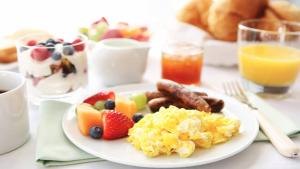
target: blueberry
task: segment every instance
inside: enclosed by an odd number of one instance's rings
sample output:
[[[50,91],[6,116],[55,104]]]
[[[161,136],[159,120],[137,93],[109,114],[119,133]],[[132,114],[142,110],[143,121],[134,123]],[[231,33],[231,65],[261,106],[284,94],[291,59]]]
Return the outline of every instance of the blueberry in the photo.
[[[74,47],[72,46],[64,46],[63,49],[63,54],[66,55],[73,55],[74,53]]]
[[[59,52],[54,52],[51,56],[53,60],[60,60],[62,57],[61,53]]]
[[[56,44],[56,41],[50,38],[50,40],[49,38],[46,42],[46,44],[51,43],[52,44]]]
[[[95,126],[93,127],[91,127],[89,133],[90,131],[90,136],[95,139],[98,139],[102,137],[103,133],[103,129],[101,127]]]
[[[54,47],[56,45],[53,43],[46,43],[45,46],[48,47]]]
[[[105,101],[104,106],[105,109],[112,110],[115,108],[115,102],[113,100],[107,99],[109,100]]]
[[[137,113],[133,115],[132,120],[136,123],[141,120],[144,116],[142,113]]]
[[[51,43],[46,43],[46,47],[48,48],[48,51],[53,52],[55,49],[55,44]]]

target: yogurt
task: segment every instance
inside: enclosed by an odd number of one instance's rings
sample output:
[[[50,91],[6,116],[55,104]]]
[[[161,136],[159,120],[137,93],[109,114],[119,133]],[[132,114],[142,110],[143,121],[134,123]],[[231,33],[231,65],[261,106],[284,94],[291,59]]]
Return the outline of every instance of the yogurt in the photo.
[[[77,37],[73,42],[69,43],[65,42],[61,39],[57,40],[51,38],[43,41],[35,39],[28,38],[22,42],[20,46],[18,46],[18,55],[20,72],[26,77],[27,81],[27,86],[30,92],[34,94],[39,96],[52,97],[64,95],[70,93],[87,84],[87,57],[86,46],[85,42],[84,37]]]

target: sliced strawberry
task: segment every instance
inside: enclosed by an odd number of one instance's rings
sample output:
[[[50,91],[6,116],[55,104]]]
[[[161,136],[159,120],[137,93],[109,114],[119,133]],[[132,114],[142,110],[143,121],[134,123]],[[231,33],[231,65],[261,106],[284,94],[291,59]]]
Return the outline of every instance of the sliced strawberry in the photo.
[[[35,46],[37,44],[36,40],[30,40],[25,44],[28,46]]]
[[[35,48],[31,51],[31,55],[30,55],[32,59],[39,61],[43,61],[50,57],[50,53],[51,54],[47,48],[42,46],[39,46]]]
[[[112,91],[101,91],[96,94],[84,100],[84,103],[87,103],[93,105],[98,101],[100,101],[110,99],[114,100],[115,98],[115,93]]]
[[[103,124],[103,139],[110,140],[116,139],[120,138],[125,137],[128,135],[128,130],[133,127],[134,123],[132,120],[125,115],[121,113],[117,112],[113,110],[108,110],[104,112],[102,120]]]
[[[72,44],[73,46],[76,51],[83,51],[85,47],[84,43],[81,42],[83,41],[79,38],[78,38],[76,39],[72,42]]]

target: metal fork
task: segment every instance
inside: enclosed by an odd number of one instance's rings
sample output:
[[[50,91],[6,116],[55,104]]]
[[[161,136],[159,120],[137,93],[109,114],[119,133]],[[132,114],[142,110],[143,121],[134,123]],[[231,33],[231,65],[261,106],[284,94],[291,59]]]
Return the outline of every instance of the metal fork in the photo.
[[[256,107],[251,104],[248,98],[246,93],[239,83],[240,82],[234,81],[230,81],[232,82],[227,82],[223,83],[223,87],[225,94],[231,96],[235,98],[241,102],[247,105],[256,116],[261,128],[263,131],[268,137],[273,145],[277,150],[278,152],[284,156],[288,157],[293,158],[299,157],[299,148],[285,133],[275,126],[261,113],[259,111]]]

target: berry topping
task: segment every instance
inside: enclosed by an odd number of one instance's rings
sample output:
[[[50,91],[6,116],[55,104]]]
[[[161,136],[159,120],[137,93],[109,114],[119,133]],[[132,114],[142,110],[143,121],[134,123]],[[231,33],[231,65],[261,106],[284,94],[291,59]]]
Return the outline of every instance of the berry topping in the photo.
[[[50,38],[50,40],[49,38],[46,42],[46,44],[51,43],[52,44],[56,44],[56,41],[55,40]]]
[[[101,127],[95,126],[93,127],[91,127],[89,133],[90,131],[90,136],[95,139],[100,139],[102,137],[103,133],[103,129]]]
[[[114,100],[108,99],[109,100],[105,101],[104,106],[105,109],[112,110],[115,108],[115,104]]]
[[[76,51],[83,51],[85,47],[85,45],[83,44],[81,39],[79,38],[76,39],[72,42],[73,46]]]
[[[142,113],[138,113],[134,114],[134,116],[132,118],[132,120],[136,123],[141,120],[144,116]]]
[[[105,102],[103,101],[98,101],[94,104],[94,108],[98,110],[99,110],[99,111],[104,109],[104,106]]]
[[[115,99],[115,93],[112,91],[101,91],[96,94],[84,100],[84,103],[89,103],[87,104],[96,105],[94,104],[98,101],[103,101],[109,99],[113,99],[111,100]]]
[[[53,52],[51,56],[53,60],[59,60],[63,57],[62,56],[60,52],[54,52],[54,54]]]
[[[71,46],[67,45],[69,46],[64,46],[63,49],[63,54],[66,55],[73,55],[74,53],[74,48],[75,47]]]
[[[47,59],[50,55],[50,53],[46,47],[40,46],[35,48],[31,51],[31,58],[38,61],[43,61]]]
[[[133,127],[134,123],[132,120],[125,115],[121,113],[111,110],[109,110],[104,112],[102,120],[103,122],[103,138],[109,140],[116,139],[124,137],[128,135],[128,130]]]
[[[53,52],[55,49],[55,44],[50,42],[45,44],[47,45],[46,46],[50,52]]]
[[[37,40],[31,40],[27,42],[26,45],[29,46],[35,46],[37,42],[35,41]]]

